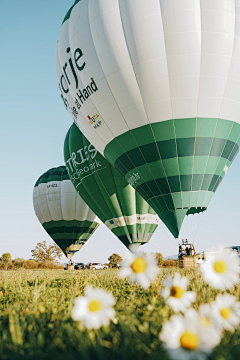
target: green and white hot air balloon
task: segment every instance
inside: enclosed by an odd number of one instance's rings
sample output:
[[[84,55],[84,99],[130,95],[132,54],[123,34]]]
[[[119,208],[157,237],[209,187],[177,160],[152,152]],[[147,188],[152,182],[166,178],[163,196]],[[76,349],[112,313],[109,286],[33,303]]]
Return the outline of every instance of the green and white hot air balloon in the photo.
[[[33,195],[33,203],[35,212],[41,224],[49,235],[62,250],[69,260],[76,252],[80,250],[97,228],[99,225],[100,221],[79,195],[72,184],[65,166],[61,166],[49,170],[39,177],[35,185]]]
[[[64,145],[64,157],[69,176],[76,190],[88,205],[101,220],[119,239],[127,247],[132,244],[144,244],[149,241],[157,227],[160,220],[156,213],[149,205],[119,173],[92,145],[81,132],[74,123],[70,128],[67,134]]]
[[[189,214],[204,212],[237,153],[240,145],[240,8],[238,0],[82,0],[76,2],[68,12],[62,24],[56,51],[56,73],[62,98],[67,109],[79,128],[100,153],[111,163],[153,208],[175,237],[178,236],[184,217]]]

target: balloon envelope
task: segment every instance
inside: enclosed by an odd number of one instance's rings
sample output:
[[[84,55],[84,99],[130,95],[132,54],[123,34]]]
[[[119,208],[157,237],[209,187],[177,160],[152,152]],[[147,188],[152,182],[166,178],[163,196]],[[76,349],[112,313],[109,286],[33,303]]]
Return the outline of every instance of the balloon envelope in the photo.
[[[237,153],[240,145],[240,44],[238,21],[240,14],[240,8],[234,0],[137,0],[83,0],[76,1],[65,18],[60,31],[55,60],[57,77],[62,98],[68,111],[83,133],[98,150],[125,178],[154,209],[176,238],[178,234],[185,215],[201,212],[205,210]]]
[[[62,250],[68,258],[71,258],[75,252],[79,251],[97,228],[99,225],[100,221],[75,190],[70,180],[65,166],[61,166],[49,170],[39,177],[35,185],[33,195],[33,203],[35,212],[40,222],[49,235]]]
[[[83,199],[102,221],[120,240],[127,247],[132,244],[143,244],[148,242],[156,229],[160,220],[154,211],[149,205],[127,182],[117,170],[112,167],[109,163],[90,143],[77,127],[74,123],[70,128],[67,134],[64,145],[64,156],[69,175],[75,188]]]

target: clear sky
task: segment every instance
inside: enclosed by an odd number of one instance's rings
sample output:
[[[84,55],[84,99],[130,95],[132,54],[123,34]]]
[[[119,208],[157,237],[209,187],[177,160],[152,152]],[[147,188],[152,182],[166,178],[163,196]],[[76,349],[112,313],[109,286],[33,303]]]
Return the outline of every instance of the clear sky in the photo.
[[[10,252],[13,257],[30,258],[32,250],[37,242],[45,240],[49,241],[49,237],[40,224],[33,210],[32,195],[34,184],[38,177],[49,168],[64,164],[62,148],[65,136],[72,122],[62,103],[60,98],[55,74],[54,61],[55,50],[62,21],[69,7],[73,4],[73,0],[44,0],[40,1],[24,0],[8,0],[1,2],[0,24],[0,42],[1,46],[0,67],[0,112],[1,116],[0,127],[1,172],[0,185],[0,255],[5,252]],[[184,221],[179,238],[193,239],[197,252],[220,243],[227,246],[234,245],[240,245],[240,212],[239,208],[240,198],[240,155],[238,155],[219,188],[205,213],[188,217]],[[124,256],[125,249],[118,239],[102,224],[81,251],[72,257],[74,261],[93,262],[103,262],[107,261],[108,256],[115,252]],[[172,255],[177,253],[177,242],[164,225],[160,224],[149,244],[142,247],[145,252],[162,252],[164,256]],[[62,261],[67,260],[63,256]]]

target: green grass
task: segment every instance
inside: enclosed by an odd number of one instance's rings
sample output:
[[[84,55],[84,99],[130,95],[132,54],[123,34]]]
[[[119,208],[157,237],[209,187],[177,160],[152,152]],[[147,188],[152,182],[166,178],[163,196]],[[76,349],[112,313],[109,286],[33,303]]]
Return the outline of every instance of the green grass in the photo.
[[[35,359],[46,359],[69,360],[74,359],[95,360],[117,360],[138,359],[165,360],[169,359],[162,347],[158,337],[163,323],[172,313],[159,295],[162,285],[162,281],[168,274],[172,274],[177,270],[171,269],[161,269],[160,274],[149,290],[143,290],[140,286],[131,284],[126,280],[118,279],[117,270],[99,271],[87,271],[38,270],[0,271],[0,359]],[[116,320],[109,327],[94,331],[86,331],[81,324],[74,323],[70,316],[74,298],[84,294],[84,289],[87,282],[94,287],[101,287],[112,293],[117,301],[115,306],[116,314]],[[211,355],[210,360],[234,360],[240,358],[240,331],[238,330],[233,334],[227,333],[221,343]],[[180,271],[190,279],[190,289],[197,292],[196,309],[201,304],[215,299],[218,292],[205,284],[197,270],[182,270]],[[236,286],[231,293],[239,298],[240,286]]]

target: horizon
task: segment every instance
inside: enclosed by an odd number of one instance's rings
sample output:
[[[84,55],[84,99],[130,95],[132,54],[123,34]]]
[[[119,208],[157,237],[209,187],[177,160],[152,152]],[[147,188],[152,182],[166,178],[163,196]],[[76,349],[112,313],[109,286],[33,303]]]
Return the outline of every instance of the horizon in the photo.
[[[54,63],[55,50],[62,21],[67,11],[72,5],[73,1],[67,0],[55,2],[48,2],[48,12],[43,2],[34,3],[29,0],[18,2],[10,0],[2,4],[1,25],[3,30],[0,34],[3,52],[1,57],[2,81],[0,92],[2,104],[1,112],[2,116],[0,136],[0,142],[2,158],[1,163],[2,172],[0,189],[1,209],[0,254],[8,252],[14,257],[30,258],[31,251],[38,242],[49,241],[49,237],[37,219],[33,207],[32,195],[35,182],[47,169],[64,164],[63,151],[64,140],[72,121],[63,104],[59,92]],[[223,246],[240,245],[239,232],[240,227],[239,212],[240,193],[238,182],[240,175],[240,155],[238,154],[205,212],[200,214],[190,215],[185,218],[178,239],[187,238],[194,243],[197,252],[223,243]],[[121,257],[126,250],[119,240],[105,227],[102,223],[83,248],[72,258],[76,262],[104,262],[113,253],[118,253]],[[164,257],[176,254],[178,247],[178,240],[174,238],[161,221],[149,243],[140,247],[145,253],[156,252],[161,252]]]

